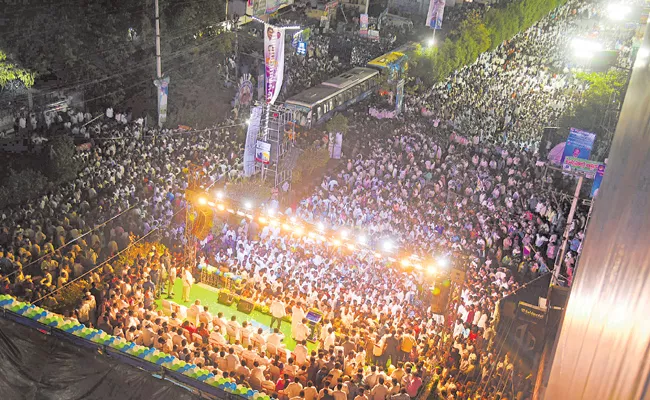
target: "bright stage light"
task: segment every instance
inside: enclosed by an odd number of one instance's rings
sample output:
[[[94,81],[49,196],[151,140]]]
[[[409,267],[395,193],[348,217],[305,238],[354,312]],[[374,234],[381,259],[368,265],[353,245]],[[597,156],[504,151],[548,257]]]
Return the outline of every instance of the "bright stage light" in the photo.
[[[347,238],[349,234],[347,230],[343,229],[340,234],[343,239],[346,239]]]
[[[610,19],[619,21],[623,20],[627,17],[631,10],[630,6],[619,4],[611,4],[607,6],[607,15]]]
[[[221,204],[218,204],[217,207],[220,211],[224,211],[226,208],[225,209],[225,205]]]
[[[347,244],[346,245],[346,246],[349,250],[354,251],[355,249],[355,248],[354,244],[350,243],[349,243]]]
[[[574,56],[581,58],[592,58],[595,54],[603,49],[602,44],[597,42],[581,38],[573,38],[571,45],[574,51]]]
[[[332,242],[334,246],[339,246],[341,245],[341,241],[337,239],[334,239],[333,242]]]
[[[207,203],[207,199],[204,197],[199,197],[198,199],[198,203],[201,205],[206,205]]]
[[[385,240],[382,246],[384,251],[388,251],[386,252],[392,251],[393,247],[393,243],[389,240]]]
[[[282,228],[285,230],[291,231],[290,230],[292,229],[291,225],[284,223],[286,224],[282,224]]]
[[[402,259],[401,262],[400,262],[403,267],[409,267],[411,264],[410,260],[406,259]]]
[[[224,195],[224,193],[220,190],[216,192],[216,197],[219,199],[223,199]]]
[[[359,245],[360,244],[365,245],[367,242],[367,237],[364,235],[360,235],[358,238]]]
[[[248,201],[244,202],[244,207],[249,210],[253,208],[253,206],[252,202]]]
[[[207,206],[214,207],[215,207],[215,203],[214,202],[210,202],[210,200],[207,204],[209,205]]]
[[[260,223],[265,224],[269,221],[265,218],[266,217],[261,216],[258,219]]]
[[[317,227],[320,232],[321,230],[321,232],[325,230],[325,226],[322,222],[318,222]]]
[[[291,223],[295,224],[297,221],[296,217],[294,216],[290,218]]]
[[[449,259],[445,257],[442,257],[438,258],[438,265],[443,268],[445,268],[449,266]]]
[[[428,47],[433,47],[435,44],[435,39],[431,38],[427,40],[427,43]]]
[[[275,213],[275,209],[271,208],[268,208],[270,209],[267,209],[267,214],[270,216],[274,216],[276,212]]]
[[[382,257],[382,255],[380,253],[376,252],[375,254],[374,252],[374,255],[377,259],[381,259]]]
[[[301,227],[299,226],[295,228],[294,233],[299,236],[300,236],[304,233],[304,229]]]

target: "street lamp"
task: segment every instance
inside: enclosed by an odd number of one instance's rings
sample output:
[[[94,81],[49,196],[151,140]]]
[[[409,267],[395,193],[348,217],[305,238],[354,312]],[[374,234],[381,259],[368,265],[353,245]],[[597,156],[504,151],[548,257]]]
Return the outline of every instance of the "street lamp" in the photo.
[[[427,42],[428,47],[433,47],[435,44],[435,38],[431,37],[433,38],[428,39]]]

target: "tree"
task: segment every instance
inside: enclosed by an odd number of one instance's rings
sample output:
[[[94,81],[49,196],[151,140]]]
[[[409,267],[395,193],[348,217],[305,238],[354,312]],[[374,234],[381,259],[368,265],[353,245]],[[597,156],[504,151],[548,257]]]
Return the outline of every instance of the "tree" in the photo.
[[[298,187],[311,179],[313,174],[325,168],[330,158],[330,154],[326,146],[319,148],[308,148],[301,153],[296,163],[296,166],[292,173],[292,183],[294,188],[298,188]]]
[[[10,205],[17,204],[21,204],[42,194],[47,191],[49,184],[46,177],[41,173],[32,169],[26,169],[18,171],[10,170],[7,178],[5,178],[4,183],[0,189],[0,210]]]
[[[15,64],[8,61],[6,54],[0,50],[0,87],[4,86],[9,82],[14,80],[18,80],[22,82],[26,87],[31,87],[34,83],[35,74],[31,72],[19,67]]]
[[[326,130],[331,133],[339,133],[346,134],[348,131],[348,119],[343,114],[337,114],[326,123]]]
[[[272,194],[272,190],[268,183],[256,178],[249,178],[239,182],[226,184],[226,191],[228,198],[240,203],[250,202],[254,205],[259,205],[269,200]]]
[[[76,150],[72,137],[65,135],[67,136],[57,136],[50,140],[47,147],[48,155],[48,174],[53,182],[59,183],[66,182],[76,177],[78,170],[78,165],[74,157]]]

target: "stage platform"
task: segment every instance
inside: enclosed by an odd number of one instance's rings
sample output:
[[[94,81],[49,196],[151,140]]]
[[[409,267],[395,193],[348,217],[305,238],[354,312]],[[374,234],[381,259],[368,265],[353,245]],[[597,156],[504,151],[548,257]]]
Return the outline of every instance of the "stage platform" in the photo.
[[[218,303],[218,289],[201,283],[194,284],[190,292],[190,297],[191,301],[187,303],[182,302],[182,281],[179,277],[175,282],[174,291],[174,296],[170,300],[180,305],[189,306],[197,299],[201,300],[201,304],[209,306],[209,312],[215,317],[219,311],[223,313],[228,321],[232,315],[237,315],[237,320],[240,324],[244,321],[249,321],[256,329],[261,327],[266,331],[270,330],[269,326],[271,321],[271,316],[267,315],[255,310],[248,314],[238,311],[235,304],[228,306]],[[296,343],[291,337],[291,323],[283,321],[281,327],[281,331],[285,336],[284,342],[287,349],[292,350],[296,347]],[[161,306],[161,299],[166,299],[168,295],[164,294],[156,302],[159,309]],[[307,347],[311,350],[316,350],[316,343],[312,343],[308,342]]]

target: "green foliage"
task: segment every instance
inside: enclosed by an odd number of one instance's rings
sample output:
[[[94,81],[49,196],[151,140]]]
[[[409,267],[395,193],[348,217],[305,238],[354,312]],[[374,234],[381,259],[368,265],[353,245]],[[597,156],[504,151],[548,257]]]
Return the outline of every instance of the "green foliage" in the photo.
[[[348,118],[339,113],[332,118],[327,122],[325,127],[328,132],[333,133],[341,133],[346,134],[348,131]]]
[[[57,136],[51,139],[48,143],[47,149],[48,159],[48,167],[47,172],[51,180],[56,183],[66,182],[72,179],[76,176],[78,169],[78,164],[74,158],[76,150],[73,140],[70,136]]]
[[[79,306],[86,292],[90,287],[88,281],[81,279],[69,284],[63,289],[56,293],[48,303],[51,305],[51,311],[62,314],[72,310]]]
[[[272,189],[267,183],[256,178],[250,178],[239,182],[231,183],[226,186],[227,197],[237,202],[251,201],[255,206],[265,202],[271,197]]]
[[[0,49],[8,53],[16,64],[36,75],[46,77],[48,82],[56,82],[56,86],[83,91],[90,105],[112,105],[148,90],[151,107],[156,106],[152,82],[155,75],[155,56],[154,7],[153,0],[134,2],[130,0],[94,0],[89,2],[73,2],[64,6],[59,3],[49,1],[36,7],[15,7],[7,13],[2,13],[3,22],[0,26]],[[201,52],[208,50],[222,54],[228,47],[228,41],[221,38],[206,43],[206,39],[214,39],[214,32],[224,17],[225,1],[200,1],[171,0],[160,2],[163,72],[172,75],[172,86],[175,82],[173,74],[195,61],[192,57],[197,55],[196,46],[202,45]],[[5,63],[0,60],[0,83],[9,76]],[[24,76],[28,87],[33,81],[33,75]],[[215,61],[206,58],[201,62],[212,65]]]
[[[558,6],[566,2],[566,0],[518,0],[490,8],[482,19],[477,13],[472,13],[454,29],[450,32],[444,42],[431,49],[419,47],[415,52],[410,62],[412,74],[418,77],[427,85],[444,80],[455,70],[474,62],[480,54],[499,45],[505,40],[509,40],[518,33],[527,29]]]
[[[591,153],[598,159],[604,159],[611,143],[615,126],[606,126],[610,123],[616,123],[607,119],[608,111],[617,106],[620,95],[627,78],[627,72],[613,69],[606,73],[577,73],[576,77],[589,86],[584,92],[580,102],[563,116],[560,121],[560,126],[567,130],[572,127],[588,131],[596,134],[595,150]]]
[[[29,200],[34,198],[42,194],[47,191],[50,185],[46,177],[40,172],[30,169],[26,169],[19,171],[10,170],[9,175],[5,180],[4,184],[0,189],[0,210],[10,205],[17,204],[23,204]]]
[[[30,87],[34,84],[35,74],[31,72],[19,67],[12,63],[7,60],[7,55],[0,50],[0,87],[4,86],[9,82],[14,80],[18,80],[22,82],[26,87]]]
[[[131,267],[136,259],[139,257],[145,258],[153,251],[160,256],[163,255],[167,247],[158,242],[146,242],[142,241],[135,244],[130,247],[119,256],[115,262],[115,266],[114,271],[119,274],[120,274],[123,269]]]
[[[325,146],[320,148],[310,148],[303,151],[299,157],[292,173],[292,183],[295,188],[307,182],[315,172],[322,170],[327,164],[330,158],[329,151]]]

